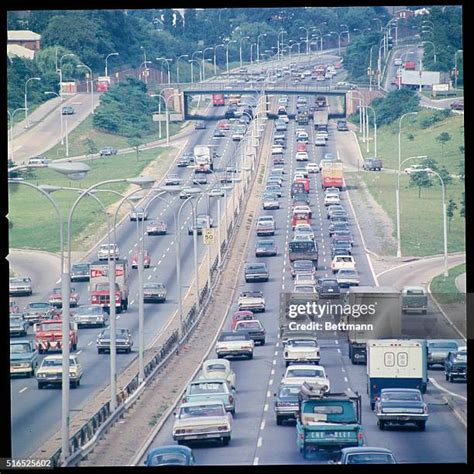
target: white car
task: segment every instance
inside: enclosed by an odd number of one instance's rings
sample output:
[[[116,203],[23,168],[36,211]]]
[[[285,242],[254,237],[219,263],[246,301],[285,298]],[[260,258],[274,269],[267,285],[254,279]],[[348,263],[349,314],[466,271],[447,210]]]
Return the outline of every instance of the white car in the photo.
[[[396,66],[400,66],[402,65],[402,61],[401,58],[398,58],[394,59],[394,65]]]
[[[303,273],[304,274],[296,273],[295,275],[294,284],[315,286],[316,284],[316,279],[315,275],[311,274]]]
[[[209,359],[203,362],[201,374],[199,378],[204,379],[225,379],[234,390],[236,386],[236,376],[235,372],[231,369],[230,362],[226,359],[221,358],[219,359]]]
[[[292,363],[310,363],[319,364],[320,358],[320,351],[317,340],[316,338],[298,338],[289,338],[285,344],[283,354],[286,367],[287,367]]]
[[[404,169],[404,173],[409,175],[413,173],[418,172],[421,170],[427,169],[426,168],[426,166],[422,165],[412,165],[407,168]]]
[[[310,215],[310,218],[312,213],[310,206],[306,205],[295,205],[297,206],[293,206],[292,211],[294,213],[306,213]]]
[[[340,189],[336,187],[329,187],[325,189],[325,195],[330,194],[335,194],[340,195]]]
[[[309,157],[307,152],[297,152],[295,157],[296,159],[296,161],[308,161]]]
[[[311,163],[307,163],[306,167],[306,171],[309,173],[318,173],[319,171],[319,166],[318,164],[314,162],[309,162]]]
[[[322,137],[326,140],[328,140],[329,136],[328,132],[325,130],[320,130],[316,133],[315,138]]]
[[[312,294],[317,295],[317,290],[315,285],[299,284],[294,284],[293,293],[308,293]]]
[[[296,137],[296,141],[302,143],[308,143],[309,141],[309,137],[307,133],[305,132],[300,132]]]
[[[308,236],[313,241],[315,237],[314,232],[310,225],[311,224],[297,224],[294,229],[295,235],[304,235]]]
[[[309,364],[293,364],[288,366],[281,383],[284,384],[291,384],[300,385],[305,382],[312,385],[321,385],[323,390],[328,392],[330,389],[330,382],[326,375],[325,370],[323,366],[317,366]]]
[[[99,248],[97,256],[99,261],[100,260],[107,260],[109,257],[113,259],[117,259],[120,257],[119,250],[117,244],[102,244]]]
[[[352,255],[335,255],[331,263],[331,268],[334,275],[341,269],[356,270],[356,266],[354,258]]]
[[[340,204],[340,196],[334,193],[330,193],[330,194],[325,195],[324,201],[324,205],[327,206],[332,205],[336,205]]]
[[[315,137],[315,146],[325,146],[326,144],[326,139],[323,137],[325,136],[317,135]]]
[[[271,153],[272,155],[277,154],[283,154],[284,150],[282,145],[272,145]]]

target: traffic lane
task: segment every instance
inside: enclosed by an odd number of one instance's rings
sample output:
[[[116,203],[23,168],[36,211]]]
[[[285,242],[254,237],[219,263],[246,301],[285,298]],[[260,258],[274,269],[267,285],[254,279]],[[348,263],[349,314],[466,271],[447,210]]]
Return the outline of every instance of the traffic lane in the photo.
[[[376,425],[377,419],[371,409],[367,393],[367,377],[366,373],[367,367],[363,365],[352,365],[349,358],[344,357],[343,362],[353,391],[358,391],[362,396],[362,419],[366,446],[382,446],[391,449],[399,462],[428,462],[432,463],[447,462],[466,462],[466,432],[462,425],[442,399],[439,391],[429,384],[424,398],[428,405],[430,415],[425,432],[420,432],[410,427],[397,428],[393,427],[382,431]],[[348,346],[345,344],[341,346],[345,357],[348,353]]]
[[[465,400],[467,397],[467,381],[457,380],[450,382],[446,380],[445,375],[444,368],[438,366],[432,368],[428,370],[428,376],[430,380],[432,379],[440,386],[448,392],[450,392],[446,395],[454,394],[454,397],[460,402],[466,405]],[[458,398],[463,396],[464,398]],[[442,392],[444,390],[439,390]]]

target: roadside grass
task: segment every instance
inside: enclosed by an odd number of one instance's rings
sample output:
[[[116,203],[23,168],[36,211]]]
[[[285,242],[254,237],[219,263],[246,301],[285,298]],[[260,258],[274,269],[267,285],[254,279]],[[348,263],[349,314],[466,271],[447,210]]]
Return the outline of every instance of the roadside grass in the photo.
[[[59,241],[59,227],[57,215],[50,203],[35,190],[18,184],[9,186],[9,220],[14,223],[9,233],[9,247],[44,250],[51,252],[58,252],[60,248]],[[36,185],[47,183],[51,185],[74,187],[84,189],[103,180],[126,178],[137,176],[154,160],[158,160],[160,166],[153,176],[157,178],[163,175],[172,159],[172,148],[162,148],[150,150],[140,151],[138,162],[135,152],[92,161],[88,164],[91,169],[87,176],[81,181],[73,181],[51,170],[35,169],[34,177],[27,180]],[[84,232],[90,236],[100,227],[106,228],[103,211],[94,199],[83,198],[74,215],[72,229],[73,241],[72,250],[84,250]],[[57,191],[53,196],[63,213],[63,217],[67,221],[67,213],[79,194],[69,191]],[[111,193],[102,192],[97,194],[106,207],[118,201],[117,196]],[[121,183],[102,188],[113,189],[122,193],[128,188],[129,184]],[[89,244],[94,243],[89,239],[85,239]]]
[[[98,150],[106,146],[113,146],[118,149],[127,148],[131,147],[127,137],[103,132],[96,129],[92,126],[92,116],[89,116],[69,133],[69,157],[84,155],[88,154],[88,149],[85,140],[92,140],[96,145]],[[65,142],[62,146],[60,142],[43,155],[53,160],[65,157],[66,149]],[[159,140],[159,126],[156,122],[154,133],[140,139],[143,144]],[[169,127],[170,133],[170,137],[179,132],[188,122],[175,123],[171,122]],[[162,122],[162,138],[166,138],[165,122]]]
[[[459,147],[464,145],[464,115],[453,114],[445,119],[435,123],[431,126],[424,129],[420,127],[420,121],[435,114],[434,110],[424,109],[419,112],[417,116],[407,116],[402,123],[401,149],[402,153],[401,157],[402,161],[411,156],[421,156],[425,155],[437,161],[440,167],[444,165],[451,174],[457,175],[459,162],[465,158]],[[399,121],[395,120],[391,125],[380,127],[377,131],[377,156],[382,159],[385,168],[398,169],[398,131]],[[359,140],[363,157],[374,156],[373,123],[370,118],[370,135],[372,139],[369,144],[370,150],[368,154],[366,151],[366,145]],[[452,137],[444,146],[444,152],[441,145],[435,138],[443,132],[447,132]],[[415,164],[417,160],[411,160],[402,165],[402,168]],[[413,137],[410,141],[410,135]]]
[[[403,256],[425,256],[442,254],[444,250],[442,205],[441,198],[441,189],[440,185],[422,189],[421,198],[418,200],[418,188],[409,186],[409,178],[403,174],[400,183],[401,248]],[[397,174],[393,173],[364,172],[360,171],[360,175],[374,198],[382,207],[395,224],[396,220],[396,208],[395,193],[397,182]],[[465,219],[459,216],[459,210],[456,210],[448,234],[448,252],[465,251]],[[446,187],[446,200],[453,198],[458,204],[465,184],[456,179]],[[357,185],[355,181],[348,172],[346,179],[349,185]],[[396,225],[393,232],[396,239]]]
[[[466,265],[465,263],[452,268],[448,272],[448,278],[441,274],[432,279],[430,287],[438,303],[443,304],[461,303],[465,301],[465,295],[458,290],[455,284],[456,277],[466,272]]]
[[[447,96],[447,95],[440,94],[435,96],[432,96],[431,91],[422,91],[421,94],[429,99],[437,100],[451,98],[454,100],[457,97],[462,97],[464,96],[464,92],[463,88],[459,87],[457,91],[455,91],[455,94]],[[451,93],[453,92],[452,90]]]

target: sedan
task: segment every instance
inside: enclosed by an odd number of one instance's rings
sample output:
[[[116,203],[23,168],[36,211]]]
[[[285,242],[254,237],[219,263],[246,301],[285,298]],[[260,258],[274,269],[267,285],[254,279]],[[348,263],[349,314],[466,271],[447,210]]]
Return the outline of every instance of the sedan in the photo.
[[[116,352],[123,351],[127,353],[131,352],[133,344],[133,341],[131,333],[129,329],[116,329]],[[107,328],[100,333],[97,338],[96,343],[97,350],[99,354],[106,352],[110,352],[110,347],[111,337],[110,330],[111,329]]]
[[[35,164],[45,165],[52,161],[43,156],[37,156],[28,160],[28,164],[31,165],[37,165]]]
[[[115,155],[118,153],[117,149],[111,146],[106,146],[99,151],[99,155],[102,156],[110,156]]]
[[[354,241],[351,232],[348,230],[335,230],[332,235],[333,242],[339,241],[344,241],[349,243],[354,246]]]
[[[168,175],[165,179],[165,185],[179,185],[181,184],[181,180],[178,175],[174,174],[170,174],[172,175]]]
[[[166,222],[159,220],[161,221],[152,221],[148,224],[146,229],[147,235],[165,235],[167,232],[167,227],[165,223]]]
[[[26,296],[32,296],[32,283],[30,277],[13,277],[9,279],[9,295]]]
[[[151,449],[147,454],[144,464],[149,467],[154,466],[191,466],[195,465],[195,460],[193,454],[192,449],[186,446],[168,445]]]
[[[265,188],[264,192],[267,193],[273,193],[277,195],[277,197],[281,197],[282,196],[282,192],[281,187],[275,184],[273,184],[265,186]]]
[[[24,317],[22,313],[10,313],[9,320],[10,333],[10,337],[13,336],[26,336],[28,331],[29,323]]]
[[[324,204],[325,206],[334,205],[340,204],[340,197],[336,194],[331,194],[333,193],[325,195],[324,200]]]
[[[278,209],[280,208],[280,204],[277,195],[273,193],[265,193],[263,197],[263,209],[266,210],[273,210]]]
[[[247,282],[265,282],[269,280],[269,272],[265,263],[247,263],[244,268],[245,280]]]
[[[307,273],[315,276],[316,270],[315,266],[312,260],[296,260],[292,262],[291,263],[291,267],[290,269],[292,277],[295,278],[296,274]]]
[[[143,288],[144,298],[144,302],[147,303],[147,302],[154,303],[156,302],[161,303],[166,301],[167,291],[166,287],[164,283],[156,283],[145,283]]]
[[[343,287],[358,286],[360,282],[360,278],[358,273],[356,270],[344,269],[339,269],[335,276],[339,287]]]
[[[307,152],[297,152],[295,156],[296,161],[308,161],[309,157]]]
[[[319,171],[319,167],[317,163],[313,162],[306,164],[306,171],[309,173],[318,173]]]
[[[385,448],[364,446],[365,447],[357,447],[343,448],[341,451],[341,455],[340,460],[336,464],[393,464],[397,463],[393,454],[389,449]]]
[[[196,130],[202,129],[206,129],[207,127],[206,123],[203,121],[198,121],[200,122],[196,122],[194,128]]]
[[[76,311],[73,317],[74,322],[77,323],[78,327],[85,326],[98,326],[105,327],[108,320],[108,314],[101,306],[97,305],[80,305]]]
[[[326,144],[326,140],[323,136],[319,135],[316,135],[315,140],[315,146],[325,146]]]
[[[144,268],[150,268],[151,260],[151,258],[148,252],[148,251],[145,250],[143,256],[143,264]],[[134,255],[131,260],[131,268],[133,269],[137,269],[138,267],[138,255]]]
[[[43,319],[48,319],[52,318],[55,309],[50,303],[46,302],[31,302],[26,305],[23,313],[26,320],[31,324],[39,322]]]
[[[190,165],[191,161],[186,157],[184,156],[180,158],[177,163],[177,167],[186,167]]]
[[[374,412],[378,419],[377,423],[381,431],[388,425],[393,424],[399,425],[414,424],[421,431],[425,431],[425,426],[429,416],[427,404],[424,402],[422,394],[419,389],[393,388],[381,389],[380,397],[377,398]]]
[[[214,130],[213,134],[213,138],[225,138],[226,136],[226,134],[224,130],[217,128],[219,129]]]
[[[344,207],[342,205],[338,204],[336,205],[329,205],[327,208],[327,219],[330,219],[334,212],[339,211],[345,211]]]
[[[277,246],[275,245],[275,241],[272,239],[267,239],[263,240],[259,240],[256,242],[255,249],[255,256],[258,257],[276,256],[277,254]]]
[[[332,218],[331,220],[332,222],[330,223],[329,228],[329,236],[332,237],[332,236],[335,232],[342,231],[349,231],[349,227],[347,223],[348,222],[335,221],[337,222],[332,221]]]
[[[336,298],[340,297],[341,292],[340,291],[340,287],[337,278],[320,278],[317,282],[316,287],[320,298]]]
[[[132,211],[130,215],[130,221],[136,221],[147,220],[148,218],[148,213],[141,207],[137,207],[132,210]]]
[[[62,115],[73,115],[75,112],[74,108],[70,106],[64,106],[62,109]]]
[[[183,188],[179,195],[180,199],[186,199],[192,196],[192,192],[193,188],[192,188],[187,187]]]
[[[207,176],[204,174],[200,173],[196,173],[193,178],[193,184],[202,185],[204,185],[208,183]]]

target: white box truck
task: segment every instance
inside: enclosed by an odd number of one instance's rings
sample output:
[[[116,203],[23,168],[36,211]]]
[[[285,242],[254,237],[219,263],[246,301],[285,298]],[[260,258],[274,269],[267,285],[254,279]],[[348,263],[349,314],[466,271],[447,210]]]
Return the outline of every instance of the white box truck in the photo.
[[[369,340],[367,343],[367,390],[372,410],[373,410],[377,398],[380,394],[381,389],[388,388],[405,388],[418,389],[424,392],[424,387],[426,371],[426,346],[425,341],[405,339],[385,339],[381,340]]]

